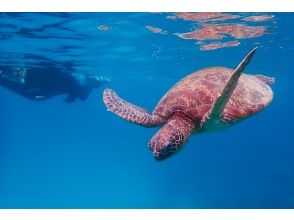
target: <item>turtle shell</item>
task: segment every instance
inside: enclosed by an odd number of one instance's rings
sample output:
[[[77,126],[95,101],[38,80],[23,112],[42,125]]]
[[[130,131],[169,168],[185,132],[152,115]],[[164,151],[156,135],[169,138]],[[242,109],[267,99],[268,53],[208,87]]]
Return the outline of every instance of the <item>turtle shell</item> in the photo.
[[[175,112],[182,112],[186,114],[196,122],[201,122],[211,111],[216,99],[221,93],[233,72],[233,69],[222,67],[211,67],[194,72],[181,80],[164,95],[157,105],[153,113],[167,119]],[[255,77],[254,75],[242,74],[235,89],[222,114],[222,120],[230,122],[245,118],[265,108],[271,101],[273,97],[273,92],[269,86],[259,78]]]

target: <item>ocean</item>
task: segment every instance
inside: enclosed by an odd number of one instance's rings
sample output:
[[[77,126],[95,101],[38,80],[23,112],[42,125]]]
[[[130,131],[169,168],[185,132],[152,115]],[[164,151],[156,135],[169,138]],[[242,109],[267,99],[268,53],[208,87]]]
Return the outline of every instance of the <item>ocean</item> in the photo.
[[[0,122],[0,208],[294,208],[294,171],[293,110],[294,79],[293,68],[294,42],[293,13],[121,13],[0,13],[0,66],[23,67],[27,69],[41,68],[44,73],[57,70],[80,79],[85,73],[106,78],[111,82],[93,90],[87,99],[68,103],[63,102],[65,95],[59,95],[43,101],[33,101],[0,86],[1,107]],[[103,89],[111,88],[128,101],[152,111],[165,92],[186,75],[206,67],[219,66],[235,68],[247,53],[257,45],[256,54],[246,69],[244,73],[261,74],[276,78],[275,84],[271,85],[274,95],[272,103],[262,111],[224,130],[208,132],[192,136],[181,152],[163,161],[157,162],[148,148],[148,142],[159,128],[146,128],[128,122],[107,111],[102,99]]]

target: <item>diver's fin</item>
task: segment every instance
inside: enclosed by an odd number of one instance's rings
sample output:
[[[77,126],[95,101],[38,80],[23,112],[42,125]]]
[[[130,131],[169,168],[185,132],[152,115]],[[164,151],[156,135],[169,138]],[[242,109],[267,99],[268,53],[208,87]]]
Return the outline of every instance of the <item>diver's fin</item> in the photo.
[[[93,88],[89,88],[85,87],[85,88],[81,90],[79,96],[78,97],[79,99],[84,101],[85,100],[88,98],[91,93],[92,89]]]
[[[231,96],[237,85],[239,79],[242,73],[252,58],[255,53],[257,48],[254,48],[241,62],[234,71],[232,75],[225,86],[220,95],[216,100],[208,118],[209,119],[205,122],[205,126],[208,127],[213,123],[218,120],[219,120],[222,113]]]
[[[68,95],[63,101],[67,103],[71,103],[75,102],[76,99],[77,98],[71,95]]]

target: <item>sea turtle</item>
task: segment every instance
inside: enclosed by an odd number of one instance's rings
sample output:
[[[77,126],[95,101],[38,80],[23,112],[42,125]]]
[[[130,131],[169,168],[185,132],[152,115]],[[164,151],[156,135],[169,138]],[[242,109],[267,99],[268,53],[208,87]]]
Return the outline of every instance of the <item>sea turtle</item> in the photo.
[[[179,151],[187,141],[189,137],[192,133],[224,127],[252,115],[266,107],[271,101],[273,97],[273,93],[271,89],[268,85],[274,82],[274,78],[258,75],[241,74],[255,53],[256,49],[255,47],[242,61],[235,70],[224,67],[211,67],[197,71],[185,77],[169,90],[160,100],[152,114],[146,110],[136,106],[120,98],[112,89],[104,89],[103,100],[109,111],[110,111],[129,121],[146,127],[163,126],[153,137],[149,142],[149,146],[153,153],[156,160],[162,160]]]

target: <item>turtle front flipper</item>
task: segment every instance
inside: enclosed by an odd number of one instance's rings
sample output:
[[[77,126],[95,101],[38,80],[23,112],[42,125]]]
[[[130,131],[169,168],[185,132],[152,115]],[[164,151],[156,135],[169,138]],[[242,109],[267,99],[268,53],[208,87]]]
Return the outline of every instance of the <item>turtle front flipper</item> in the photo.
[[[148,127],[152,127],[161,125],[164,121],[165,120],[161,117],[157,115],[152,115],[145,109],[141,108],[126,101],[120,98],[113,90],[109,89],[105,89],[103,93],[103,100],[108,109],[108,110],[129,121],[140,125]]]
[[[219,96],[216,100],[208,117],[208,118],[207,122],[206,119],[202,122],[205,123],[205,128],[208,128],[217,121],[219,120],[224,109],[236,87],[238,83],[238,81],[243,72],[251,60],[255,53],[257,48],[252,49],[248,54],[241,62],[234,71],[232,75],[229,79],[224,88]]]

